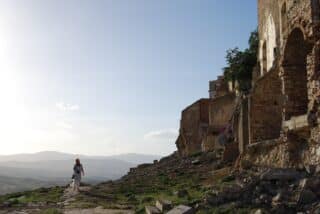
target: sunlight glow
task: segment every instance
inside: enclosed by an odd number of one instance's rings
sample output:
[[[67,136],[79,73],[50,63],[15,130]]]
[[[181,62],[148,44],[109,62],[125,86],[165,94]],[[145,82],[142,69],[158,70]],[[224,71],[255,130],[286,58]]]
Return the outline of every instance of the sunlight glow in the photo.
[[[18,78],[13,72],[2,72],[0,75],[0,96],[1,98],[0,103],[1,107],[0,114],[1,121],[0,119],[1,139],[0,137],[2,143],[5,143],[5,148],[2,150],[14,150],[17,145],[17,141],[20,146],[23,142],[24,131],[26,124],[26,113],[23,104],[22,97],[20,93],[19,83]]]

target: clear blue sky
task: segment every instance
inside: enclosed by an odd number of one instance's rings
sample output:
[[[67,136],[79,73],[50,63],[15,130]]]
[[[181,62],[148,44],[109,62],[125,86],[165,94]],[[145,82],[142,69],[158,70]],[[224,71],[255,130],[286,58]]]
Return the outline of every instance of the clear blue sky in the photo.
[[[6,146],[0,152],[4,154],[23,152],[34,152],[44,150],[56,150],[66,152],[103,155],[132,152],[158,154],[168,154],[175,150],[175,138],[178,130],[181,110],[201,97],[208,97],[208,81],[221,74],[221,69],[225,64],[225,50],[237,46],[246,48],[249,33],[257,27],[257,11],[256,0],[83,0],[0,0],[0,85],[3,109],[0,117],[5,118],[0,125],[7,134],[0,137],[1,142],[6,142]]]

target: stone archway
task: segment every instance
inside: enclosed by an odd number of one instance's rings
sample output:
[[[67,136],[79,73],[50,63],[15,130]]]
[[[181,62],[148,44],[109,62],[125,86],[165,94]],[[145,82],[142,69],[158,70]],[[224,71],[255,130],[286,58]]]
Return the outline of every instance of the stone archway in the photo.
[[[284,56],[282,64],[283,72],[282,80],[283,88],[283,92],[286,98],[284,105],[284,119],[289,120],[293,117],[297,116],[306,115],[308,108],[308,100],[307,77],[307,54],[308,56],[307,47],[307,42],[305,41],[303,32],[299,28],[295,28],[290,34],[287,40],[284,52]]]

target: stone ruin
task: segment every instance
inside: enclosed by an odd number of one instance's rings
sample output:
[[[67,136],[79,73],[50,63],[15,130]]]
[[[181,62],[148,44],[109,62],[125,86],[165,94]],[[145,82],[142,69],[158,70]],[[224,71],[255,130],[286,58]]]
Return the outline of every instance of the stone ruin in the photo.
[[[176,142],[179,154],[183,156],[189,156],[197,152],[216,151],[221,154],[221,158],[227,161],[244,160],[258,166],[281,167],[286,168],[290,167],[299,168],[320,163],[320,42],[320,0],[258,0],[259,27],[259,50],[257,66],[253,72],[252,89],[248,95],[243,95],[237,91],[237,84],[227,82],[222,75],[216,81],[210,81],[209,99],[201,99],[184,110],[181,119],[180,133]]]

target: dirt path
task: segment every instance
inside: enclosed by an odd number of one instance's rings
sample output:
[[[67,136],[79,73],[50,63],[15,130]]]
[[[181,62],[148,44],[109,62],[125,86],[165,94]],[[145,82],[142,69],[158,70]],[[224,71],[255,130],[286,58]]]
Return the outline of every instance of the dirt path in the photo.
[[[64,214],[132,214],[135,212],[131,210],[119,210],[109,209],[105,209],[102,207],[95,207],[97,208],[85,209],[64,208]],[[62,205],[65,207],[67,207],[71,203],[75,201],[75,197],[79,194],[77,193],[75,193],[72,189],[72,187],[68,187],[65,191],[63,196],[62,198],[63,200]],[[82,186],[84,187],[80,187],[80,191],[83,192],[90,191],[90,187],[88,186]]]

